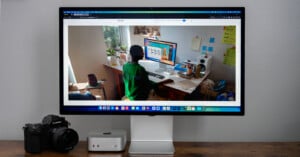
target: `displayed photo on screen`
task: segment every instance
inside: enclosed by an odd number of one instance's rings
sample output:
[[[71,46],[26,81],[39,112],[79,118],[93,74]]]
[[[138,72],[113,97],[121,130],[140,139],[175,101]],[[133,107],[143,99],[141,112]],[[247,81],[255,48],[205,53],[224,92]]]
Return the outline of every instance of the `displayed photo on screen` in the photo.
[[[101,8],[94,10],[87,8],[75,9],[67,8],[61,11],[60,36],[61,52],[61,81],[62,87],[61,91],[63,95],[61,107],[72,110],[90,110],[94,112],[120,112],[124,111],[133,112],[193,112],[214,112],[243,113],[243,73],[244,61],[243,13],[233,10],[209,10],[199,11],[195,10],[173,11],[162,11],[152,16],[143,12],[127,10],[113,11]]]

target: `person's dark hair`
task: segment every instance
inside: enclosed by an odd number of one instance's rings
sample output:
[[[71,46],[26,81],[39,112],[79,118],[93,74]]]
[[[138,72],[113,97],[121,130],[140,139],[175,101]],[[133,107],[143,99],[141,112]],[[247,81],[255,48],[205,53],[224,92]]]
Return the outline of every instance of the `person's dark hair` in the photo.
[[[143,48],[141,46],[137,45],[132,45],[130,49],[130,54],[132,58],[132,62],[138,62],[138,60],[143,59],[144,54],[143,52]]]

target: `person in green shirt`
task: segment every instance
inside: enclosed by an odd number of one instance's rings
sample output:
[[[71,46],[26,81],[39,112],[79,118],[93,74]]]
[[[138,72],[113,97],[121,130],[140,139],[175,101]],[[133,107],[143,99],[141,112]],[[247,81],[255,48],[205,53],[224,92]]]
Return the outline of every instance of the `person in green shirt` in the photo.
[[[123,79],[125,87],[125,96],[130,100],[147,100],[151,89],[154,89],[156,85],[155,83],[149,80],[147,71],[137,62],[144,57],[144,52],[142,47],[138,45],[132,45],[130,49],[131,61],[123,65]]]

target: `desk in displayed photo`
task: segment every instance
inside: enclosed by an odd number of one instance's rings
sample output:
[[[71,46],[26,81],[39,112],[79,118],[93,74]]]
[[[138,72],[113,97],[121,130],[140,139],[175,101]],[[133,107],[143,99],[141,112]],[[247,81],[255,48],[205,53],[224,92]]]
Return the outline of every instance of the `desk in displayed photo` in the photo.
[[[79,92],[86,91],[90,91],[94,89],[98,89],[98,90],[102,91],[103,97],[103,98],[100,99],[108,100],[107,99],[106,94],[104,86],[104,81],[99,81],[97,86],[90,86],[88,82],[80,83],[74,83],[73,85],[76,89],[77,90],[81,91]]]
[[[162,84],[165,89],[163,93],[169,100],[184,100],[185,97],[193,93],[202,82],[206,79],[209,74],[209,72],[205,73],[207,74],[201,78],[194,78],[188,79],[180,77],[175,71],[173,74],[168,75],[164,75],[164,79],[153,78],[152,76],[148,76],[150,80],[156,83],[167,82],[167,83]],[[121,97],[125,95],[124,91],[124,85],[122,77],[122,67],[121,65],[117,65],[113,66],[106,64],[104,64],[104,66],[112,71],[114,75],[114,81],[116,84],[119,97]],[[172,80],[172,82],[171,82],[167,80]]]

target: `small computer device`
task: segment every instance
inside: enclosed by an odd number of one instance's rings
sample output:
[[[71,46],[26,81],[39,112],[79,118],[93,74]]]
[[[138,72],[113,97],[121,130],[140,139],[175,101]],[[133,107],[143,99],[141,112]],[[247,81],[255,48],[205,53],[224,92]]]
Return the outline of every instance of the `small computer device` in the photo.
[[[126,145],[127,140],[126,131],[124,130],[98,130],[90,132],[87,138],[88,146],[88,151],[123,151]]]

